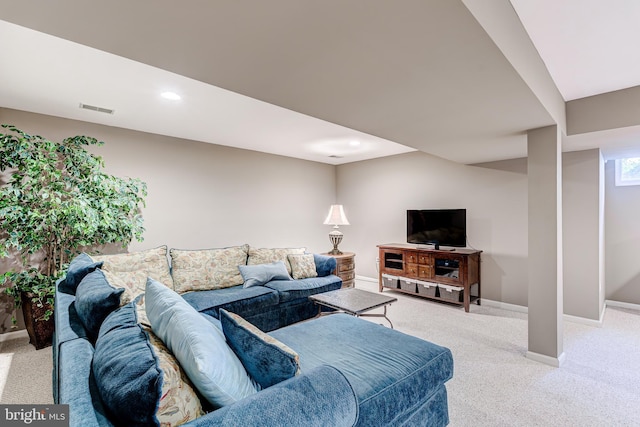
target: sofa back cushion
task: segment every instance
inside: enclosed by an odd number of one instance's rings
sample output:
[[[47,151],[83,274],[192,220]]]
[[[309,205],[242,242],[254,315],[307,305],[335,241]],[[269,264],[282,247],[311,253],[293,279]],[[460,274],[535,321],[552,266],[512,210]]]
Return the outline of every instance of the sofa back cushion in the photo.
[[[117,287],[110,283],[105,276],[104,272],[98,269],[86,275],[77,287],[76,294],[75,307],[79,317],[87,332],[88,337],[94,342],[97,338],[100,327],[107,316],[121,305],[121,297],[125,289],[121,287]]]
[[[139,321],[138,313],[145,308],[139,304],[143,301],[139,298],[111,313],[103,323],[95,347],[92,368],[101,399],[109,411],[116,425],[128,425],[177,426],[203,415],[203,411],[197,394],[175,358],[164,345],[161,340]]]
[[[147,315],[153,331],[167,346],[176,357],[194,385],[205,399],[215,408],[223,407],[256,393],[257,389],[240,361],[227,344],[223,333],[193,308],[178,294],[150,278],[145,291],[145,303]]]
[[[262,388],[266,388],[300,374],[299,358],[297,353],[284,344],[260,330],[237,314],[220,309],[220,320],[224,334],[231,348],[241,361],[249,374]]]
[[[283,261],[287,269],[288,274],[291,275],[291,266],[287,257],[288,254],[305,254],[305,248],[257,248],[249,247],[247,265],[266,264],[278,261]]]
[[[82,253],[73,258],[68,267],[65,277],[59,284],[58,289],[66,293],[74,295],[77,287],[86,275],[101,267],[103,263],[102,261],[97,262],[91,259],[91,257],[85,253]]]
[[[174,290],[179,293],[191,291],[219,289],[243,284],[243,279],[238,268],[239,265],[246,265],[249,245],[231,247],[197,250],[187,250],[171,249],[170,252],[174,285]]]
[[[158,281],[173,289],[173,281],[170,272],[167,256],[167,245],[151,249],[137,252],[107,255],[92,255],[91,257],[94,262],[101,261],[103,262],[101,269],[112,273],[125,283],[125,286],[131,290],[134,297],[144,293],[147,277],[151,277]]]

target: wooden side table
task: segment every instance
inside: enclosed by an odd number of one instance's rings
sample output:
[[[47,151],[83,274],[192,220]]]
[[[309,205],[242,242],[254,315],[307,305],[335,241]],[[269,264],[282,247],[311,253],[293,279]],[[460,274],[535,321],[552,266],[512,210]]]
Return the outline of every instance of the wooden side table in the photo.
[[[354,287],[355,281],[355,254],[351,252],[344,252],[340,255],[335,255],[324,253],[322,254],[335,258],[337,262],[337,266],[333,273],[342,279],[343,283],[341,288]]]

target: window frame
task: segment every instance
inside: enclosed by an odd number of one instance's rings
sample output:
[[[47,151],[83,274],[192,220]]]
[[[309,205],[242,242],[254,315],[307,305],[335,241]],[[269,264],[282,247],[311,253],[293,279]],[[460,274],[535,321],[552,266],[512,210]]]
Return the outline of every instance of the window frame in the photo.
[[[640,185],[640,177],[636,178],[629,178],[625,179],[622,175],[622,162],[629,158],[623,158],[619,159],[615,159],[615,169],[614,167],[615,175],[615,186],[627,186]],[[636,157],[628,157],[631,158],[638,158]]]

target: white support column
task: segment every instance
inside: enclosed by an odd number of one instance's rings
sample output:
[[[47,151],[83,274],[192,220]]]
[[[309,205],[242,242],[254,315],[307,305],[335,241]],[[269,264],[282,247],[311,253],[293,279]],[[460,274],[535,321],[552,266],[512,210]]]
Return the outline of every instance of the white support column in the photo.
[[[564,357],[563,348],[563,271],[562,248],[562,168],[561,135],[556,125],[528,131],[528,208],[529,218],[528,249],[529,267],[528,278],[528,358],[554,366],[560,366]]]

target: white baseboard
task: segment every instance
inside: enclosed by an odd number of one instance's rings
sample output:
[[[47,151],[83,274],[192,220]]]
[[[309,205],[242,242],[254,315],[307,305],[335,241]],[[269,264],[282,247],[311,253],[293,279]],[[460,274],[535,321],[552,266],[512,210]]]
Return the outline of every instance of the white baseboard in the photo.
[[[516,312],[524,313],[528,313],[528,307],[524,306],[507,303],[481,298],[481,304],[491,307],[503,309]]]
[[[565,314],[563,316],[564,321],[598,327],[602,327],[604,314],[607,306],[626,308],[640,311],[640,305],[611,301],[607,300],[604,305],[598,320]],[[481,298],[482,305],[522,313],[528,313],[528,307],[524,306]],[[356,280],[378,283],[378,279],[356,275]]]
[[[10,340],[28,337],[28,334],[26,329],[21,330],[9,332],[8,332],[1,334],[0,335],[0,342],[4,342]]]
[[[561,367],[564,362],[565,358],[565,352],[561,353],[558,357],[553,357],[545,355],[530,351],[527,351],[526,356],[528,359],[545,364],[558,368]]]
[[[629,303],[610,300],[606,300],[605,302],[606,306],[610,307],[614,307],[627,309],[640,311],[640,306],[639,304],[635,304]]]

